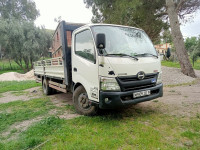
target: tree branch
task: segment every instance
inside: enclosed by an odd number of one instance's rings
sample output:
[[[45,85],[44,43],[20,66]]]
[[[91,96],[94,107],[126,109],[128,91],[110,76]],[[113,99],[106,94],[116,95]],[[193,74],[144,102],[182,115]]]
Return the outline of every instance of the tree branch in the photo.
[[[180,0],[180,1],[177,6],[176,9],[177,14],[178,12],[183,5],[187,0]]]
[[[169,14],[165,11],[160,13],[159,12],[158,17],[160,17],[166,15],[167,15]]]

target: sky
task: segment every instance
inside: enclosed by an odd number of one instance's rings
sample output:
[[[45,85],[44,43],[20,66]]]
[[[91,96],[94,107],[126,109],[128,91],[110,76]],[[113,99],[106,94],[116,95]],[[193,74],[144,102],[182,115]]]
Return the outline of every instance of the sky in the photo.
[[[200,34],[200,10],[198,11],[197,12],[193,14],[193,19],[189,22],[181,25],[181,30],[184,37],[189,37],[194,36],[198,37]]]
[[[40,13],[40,15],[35,22],[37,26],[41,26],[42,25],[46,27],[44,28],[51,29],[56,29],[58,23],[54,22],[54,18],[58,18],[60,15],[63,21],[64,19],[66,22],[83,23],[91,23],[92,13],[91,9],[86,8],[84,2],[83,4],[83,0],[34,0],[36,4],[37,9],[39,9]],[[200,10],[193,15],[194,19],[191,21],[182,25],[181,26],[181,30],[184,38],[194,36],[199,36],[200,34]]]
[[[92,13],[92,11],[91,10],[86,8],[84,2],[83,4],[83,0],[34,0],[36,4],[36,8],[39,9],[40,13],[40,15],[35,22],[37,26],[43,25],[48,29],[56,29],[58,23],[54,22],[54,18],[58,18],[60,15],[63,21],[64,19],[66,22],[83,23],[91,23]]]

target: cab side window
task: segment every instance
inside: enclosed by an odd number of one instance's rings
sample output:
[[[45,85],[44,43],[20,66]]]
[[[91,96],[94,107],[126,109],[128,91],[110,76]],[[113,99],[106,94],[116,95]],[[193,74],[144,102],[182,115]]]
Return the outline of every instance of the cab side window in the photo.
[[[76,33],[75,40],[75,54],[76,54],[84,58],[93,62],[95,62],[95,57],[94,46],[91,32],[89,30],[85,30],[81,32],[77,34]]]

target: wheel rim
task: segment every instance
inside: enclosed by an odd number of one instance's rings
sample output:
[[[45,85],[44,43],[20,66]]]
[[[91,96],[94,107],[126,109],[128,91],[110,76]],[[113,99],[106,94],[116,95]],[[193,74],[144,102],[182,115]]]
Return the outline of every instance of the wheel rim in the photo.
[[[81,93],[78,98],[78,104],[81,109],[87,110],[91,108],[91,104],[90,106],[89,103],[88,97],[86,93]]]

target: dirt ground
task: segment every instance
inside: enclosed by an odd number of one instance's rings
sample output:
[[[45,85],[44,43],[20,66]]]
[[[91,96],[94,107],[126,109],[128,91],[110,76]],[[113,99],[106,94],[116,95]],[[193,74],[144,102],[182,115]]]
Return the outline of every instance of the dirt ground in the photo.
[[[180,68],[174,68],[170,67],[162,66],[162,80],[164,85],[173,85],[187,83],[192,82],[196,79],[185,75],[182,73]],[[198,78],[200,78],[200,70],[195,70],[195,73]]]
[[[182,86],[168,87],[164,87],[164,93],[163,97],[151,101],[138,104],[132,107],[135,108],[139,108],[143,111],[150,111],[148,110],[157,111],[166,114],[175,116],[186,117],[194,117],[199,114],[200,114],[200,80],[198,80],[195,84]]]
[[[150,111],[175,116],[186,118],[197,117],[195,116],[200,115],[200,78],[195,80],[196,82],[190,84],[179,86],[170,87],[164,86],[164,96],[151,101],[140,103],[131,107],[130,109],[138,109],[143,112],[148,112]],[[73,108],[72,93],[58,93],[53,95],[48,96],[53,104],[58,108],[56,109],[51,109],[47,115],[55,115],[61,118],[66,119],[70,119],[81,116],[71,111],[62,110],[62,107],[66,107],[69,106]],[[26,101],[36,98],[44,97],[41,87],[37,87],[29,89],[23,91],[13,92],[14,91],[7,92],[2,94],[0,98],[0,103],[7,103],[19,100]],[[16,123],[7,130],[0,135],[6,137],[10,134],[13,129],[17,129],[19,131],[9,138],[9,141],[17,137],[19,133],[27,129],[32,124],[41,120],[47,116],[43,116],[29,120],[24,120],[26,121]],[[170,85],[169,81],[170,76],[163,78],[165,85]],[[185,83],[187,80],[181,80],[182,82],[179,81],[178,83]],[[186,79],[188,77],[182,77]],[[174,80],[172,83],[175,84]],[[189,84],[191,82],[188,80]],[[58,109],[61,108],[61,110]]]
[[[11,72],[0,74],[0,81],[17,81],[30,80],[34,80],[34,71],[32,70],[24,74],[19,73],[15,72]]]
[[[195,116],[200,113],[200,80],[197,80],[196,83],[188,85],[179,86],[171,87],[164,87],[164,93],[163,97],[150,101],[137,104],[137,105],[132,106],[132,109],[136,109],[134,108],[140,109],[145,112],[146,111],[155,111],[170,115],[176,116],[187,117],[191,117]],[[50,96],[52,100],[53,103],[57,106],[73,105],[72,98],[72,94],[70,93],[66,94],[62,93],[59,93],[54,95]]]
[[[28,89],[21,92],[20,90],[20,92],[16,91],[15,93],[15,91],[11,91],[3,93],[1,97],[0,98],[0,104],[3,103],[7,103],[19,100],[25,101],[36,98],[41,98],[39,97],[43,96],[43,94],[40,89],[39,87],[33,87],[35,88]]]
[[[190,117],[195,115],[199,113],[200,115],[200,80],[198,79],[195,84],[179,86],[171,87],[164,87],[164,93],[163,97],[150,101],[137,104],[132,107],[133,109],[135,108],[139,108],[143,111],[147,111],[151,110],[154,111],[158,111],[166,114],[184,116]],[[41,87],[37,87],[25,90],[21,93],[9,92],[3,93],[2,97],[0,99],[0,103],[6,103],[18,100],[26,101],[31,99],[38,98],[42,97],[43,95]],[[56,93],[58,94],[50,95],[49,97],[54,105],[58,107],[64,107],[67,105],[73,105],[72,98],[72,93]],[[77,115],[70,115],[70,112],[63,112],[63,114],[61,114],[62,118],[66,118],[67,119],[79,116]],[[49,112],[54,114],[57,112]],[[64,115],[65,113],[66,117]]]
[[[27,101],[33,99],[39,98],[44,96],[43,92],[41,87],[36,87],[32,88],[25,90],[21,92],[16,92],[12,91],[3,93],[1,97],[0,98],[0,104],[5,103],[7,103],[19,100],[23,101]],[[67,93],[67,94],[59,92],[56,93],[56,94],[48,96],[53,104],[58,107],[64,107],[67,105],[73,105],[72,98],[72,93]],[[66,119],[71,119],[71,118],[79,116],[78,114],[75,114],[69,111],[64,111],[62,114],[61,112],[59,116],[58,114],[58,117]],[[56,110],[48,112],[50,115],[54,115],[58,113],[58,111]]]

